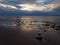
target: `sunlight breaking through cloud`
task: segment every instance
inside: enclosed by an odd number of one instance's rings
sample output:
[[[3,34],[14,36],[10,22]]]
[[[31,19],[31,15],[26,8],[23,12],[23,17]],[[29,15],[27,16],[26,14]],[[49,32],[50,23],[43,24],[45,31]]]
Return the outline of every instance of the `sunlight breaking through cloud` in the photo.
[[[21,4],[15,4],[16,3],[19,2],[19,0],[16,0],[14,1],[14,0],[12,0],[9,2],[9,0],[7,0],[5,1],[5,0],[0,0],[0,7],[6,8],[6,9],[21,10],[21,11],[24,11],[25,10],[25,11],[43,11],[44,12],[44,11],[52,11],[54,9],[60,6],[58,3],[51,3],[51,2],[53,2],[53,1],[56,2],[56,0],[55,1],[54,0],[52,1],[52,0],[36,0],[33,2],[33,0],[29,0],[29,1],[25,0],[25,1],[21,0],[21,2],[20,2]],[[13,2],[15,5],[9,3]],[[34,3],[29,3],[29,1]],[[23,3],[24,1],[25,3]],[[2,3],[3,2],[3,3]],[[28,3],[27,2],[28,2]],[[50,2],[50,3],[49,3]],[[45,4],[46,3],[46,4]]]
[[[14,15],[16,14],[21,15],[19,14],[24,15],[30,15],[30,14],[34,15],[32,14],[37,15],[39,12],[39,15],[60,15],[60,7],[59,9],[60,5],[60,0],[0,0],[0,14],[3,15],[4,15],[5,12],[8,16],[7,12],[8,12],[10,16],[11,15],[15,14]]]
[[[28,11],[51,11],[56,8],[60,6],[57,4],[20,4],[14,5],[2,4],[0,2],[0,7],[6,8],[7,9],[20,10],[25,11],[23,10]]]
[[[51,11],[59,6],[56,4],[49,4],[45,5],[39,4],[40,5],[34,4],[20,4],[17,6],[23,7],[19,9],[21,10],[32,11]]]

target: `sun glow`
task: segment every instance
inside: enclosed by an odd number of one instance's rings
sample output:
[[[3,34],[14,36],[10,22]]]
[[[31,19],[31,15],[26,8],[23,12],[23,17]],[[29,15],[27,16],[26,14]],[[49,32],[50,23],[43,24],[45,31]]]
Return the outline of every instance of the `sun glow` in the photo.
[[[36,5],[26,4],[21,4],[17,6],[19,6],[23,7],[19,9],[21,10],[25,10],[32,11],[32,9],[36,7]]]
[[[40,5],[36,4],[19,4],[21,5],[17,5],[23,7],[19,9],[21,10],[32,11],[50,11],[59,6],[56,4],[49,4],[45,5],[39,4]]]

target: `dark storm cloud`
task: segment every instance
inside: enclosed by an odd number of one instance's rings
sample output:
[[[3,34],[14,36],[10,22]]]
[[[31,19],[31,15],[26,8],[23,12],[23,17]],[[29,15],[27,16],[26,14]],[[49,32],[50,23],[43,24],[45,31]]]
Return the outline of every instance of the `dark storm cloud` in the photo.
[[[60,7],[56,7],[58,8],[54,9],[56,12],[60,12]]]
[[[54,9],[54,15],[60,15],[60,7],[58,7]]]
[[[54,15],[59,16],[60,14],[60,7],[59,9],[55,9],[55,11],[51,12],[48,11],[48,12],[34,11],[28,12],[27,11],[23,11],[19,10],[9,11],[2,9],[0,9],[0,16],[53,16]]]

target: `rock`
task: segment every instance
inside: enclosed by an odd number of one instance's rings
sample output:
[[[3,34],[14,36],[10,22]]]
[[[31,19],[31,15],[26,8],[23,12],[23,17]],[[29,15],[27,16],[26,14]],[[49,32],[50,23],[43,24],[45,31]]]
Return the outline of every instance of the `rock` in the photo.
[[[45,26],[49,26],[49,24],[45,24]]]
[[[43,30],[45,32],[48,30]]]
[[[41,35],[43,34],[36,34],[40,36]]]
[[[42,41],[44,39],[41,37],[36,37],[37,40]]]

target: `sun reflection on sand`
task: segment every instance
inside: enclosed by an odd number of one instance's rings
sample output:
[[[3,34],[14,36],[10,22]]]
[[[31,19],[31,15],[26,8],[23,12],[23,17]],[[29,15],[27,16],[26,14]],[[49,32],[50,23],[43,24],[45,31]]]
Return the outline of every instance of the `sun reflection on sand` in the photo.
[[[22,23],[23,21],[23,24],[21,24],[21,29],[24,31],[30,31],[34,28],[33,27],[32,25],[29,25],[33,19],[30,17],[22,17],[21,20]]]

